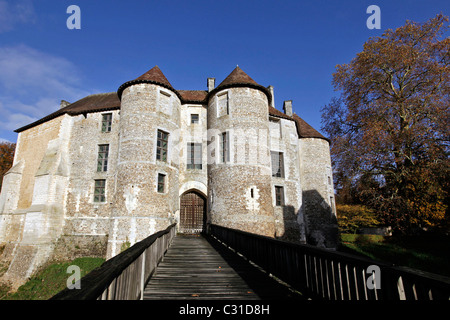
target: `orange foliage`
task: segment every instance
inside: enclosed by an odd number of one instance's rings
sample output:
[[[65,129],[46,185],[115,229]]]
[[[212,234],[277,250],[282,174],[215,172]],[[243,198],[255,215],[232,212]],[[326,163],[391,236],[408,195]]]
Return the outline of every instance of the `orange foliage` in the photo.
[[[424,23],[409,22],[395,30],[386,30],[382,36],[371,38],[365,43],[364,48],[349,64],[338,65],[333,76],[333,83],[336,89],[341,91],[341,97],[332,99],[331,103],[323,108],[322,129],[330,136],[332,158],[337,177],[341,179],[337,187],[358,189],[358,197],[377,211],[386,221],[403,230],[415,227],[433,226],[440,223],[448,212],[449,187],[447,182],[449,169],[450,77],[450,38],[441,38],[447,26],[448,17],[439,15]],[[360,182],[364,176],[369,185]]]

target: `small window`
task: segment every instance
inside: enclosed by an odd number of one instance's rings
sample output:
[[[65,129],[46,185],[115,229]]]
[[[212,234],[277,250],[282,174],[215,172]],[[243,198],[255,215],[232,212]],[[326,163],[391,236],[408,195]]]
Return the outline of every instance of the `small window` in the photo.
[[[165,179],[166,175],[164,174],[159,173],[158,176],[158,182],[157,189],[158,193],[164,193],[165,187]]]
[[[272,171],[272,176],[275,177],[279,177],[284,178],[284,164],[283,153],[281,152],[277,152],[271,151]]]
[[[251,194],[251,198],[254,198],[254,189],[252,188],[250,189],[251,193],[250,191]]]
[[[230,161],[229,139],[229,134],[226,132],[225,132],[221,134],[220,146],[221,154],[221,159],[222,163],[226,163]]]
[[[105,194],[106,180],[102,179],[103,180],[95,180],[94,198],[94,202],[105,202]]]
[[[199,122],[199,114],[191,114],[191,124],[198,124]]]
[[[97,171],[98,172],[103,172],[107,171],[108,163],[109,149],[109,145],[107,144],[103,145],[99,145],[98,152]]]
[[[330,204],[332,213],[335,214],[336,212],[335,204],[334,201],[334,197],[330,196]]]
[[[276,206],[284,206],[284,191],[282,186],[275,186],[275,194]]]
[[[187,169],[202,169],[202,144],[200,143],[188,143],[187,146]]]
[[[223,95],[218,96],[217,113],[217,117],[219,117],[230,114],[229,113],[229,110],[228,93],[221,94]]]
[[[172,113],[170,111],[170,94],[163,91],[160,91],[160,101],[159,103],[160,107],[160,111],[164,112],[164,113],[168,114]]]
[[[158,129],[157,138],[157,144],[156,159],[158,160],[167,162],[168,139],[169,134],[163,131],[159,130]]]
[[[328,176],[328,184],[331,185],[331,178],[332,177]]]
[[[112,113],[105,113],[107,114],[102,114],[102,132],[109,132],[111,131],[112,121]]]

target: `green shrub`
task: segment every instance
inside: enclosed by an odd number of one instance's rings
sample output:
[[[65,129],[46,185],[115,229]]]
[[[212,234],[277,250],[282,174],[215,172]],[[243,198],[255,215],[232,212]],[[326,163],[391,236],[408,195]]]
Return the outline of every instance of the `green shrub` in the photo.
[[[359,228],[366,227],[375,227],[380,225],[375,213],[370,209],[365,206],[361,205],[348,205],[336,204],[338,224],[341,233],[348,233],[352,234],[356,233]]]

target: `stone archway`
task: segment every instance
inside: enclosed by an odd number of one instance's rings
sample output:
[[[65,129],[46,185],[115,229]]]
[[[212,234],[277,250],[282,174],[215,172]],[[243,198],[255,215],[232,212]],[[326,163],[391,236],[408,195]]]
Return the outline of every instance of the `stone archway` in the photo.
[[[180,198],[180,219],[179,232],[187,234],[196,234],[200,233],[204,230],[206,221],[206,199],[201,193],[191,190],[182,194]]]

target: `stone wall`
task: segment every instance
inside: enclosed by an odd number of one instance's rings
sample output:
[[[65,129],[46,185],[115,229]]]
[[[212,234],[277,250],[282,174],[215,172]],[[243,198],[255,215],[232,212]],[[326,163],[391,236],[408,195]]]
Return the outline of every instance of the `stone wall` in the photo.
[[[113,206],[117,162],[120,118],[120,112],[116,110],[96,113],[90,113],[73,117],[74,122],[69,147],[71,170],[65,205],[65,222],[63,233],[56,246],[55,253],[55,259],[64,256],[68,258],[80,257],[88,251],[90,256],[105,256],[106,250],[106,243],[109,231],[111,210]],[[106,172],[97,172],[98,145],[109,144],[108,165]],[[106,179],[106,202],[94,202],[95,179]],[[101,128],[102,120],[102,114],[112,113],[112,124],[110,132],[102,132]]]
[[[299,148],[300,166],[302,190],[302,213],[304,217],[307,237],[307,242],[313,245],[329,248],[336,248],[338,239],[337,232],[338,232],[335,208],[333,181],[329,148],[329,142],[323,139],[313,138],[303,138],[299,140]]]
[[[175,221],[175,214],[179,208],[179,147],[178,143],[180,131],[180,100],[173,92],[157,85],[149,84],[138,84],[128,87],[122,92],[119,138],[119,147],[117,165],[117,175],[115,185],[115,196],[109,232],[107,258],[116,255],[125,247],[129,246],[141,240],[155,232],[164,229]],[[159,129],[169,134],[167,161],[156,160],[157,135]],[[158,174],[165,174],[165,186],[163,193],[158,192]]]
[[[120,110],[88,113],[74,116],[65,114],[23,131],[19,135],[14,164],[5,176],[0,201],[0,245],[5,244],[1,260],[10,263],[6,279],[23,281],[48,259],[70,259],[82,256],[112,257],[137,242],[179,220],[180,196],[187,191],[196,190],[207,197],[207,222],[294,242],[306,243],[334,249],[337,244],[337,231],[332,174],[328,140],[315,138],[299,138],[296,123],[283,117],[269,117],[267,95],[259,89],[241,87],[224,89],[209,97],[208,105],[182,103],[175,92],[159,85],[147,83],[136,83],[125,88],[122,93]],[[187,169],[187,143],[202,143],[202,169]],[[158,129],[169,134],[167,161],[156,160]],[[282,152],[284,162],[284,177],[272,177],[271,151]],[[97,171],[99,145],[109,145],[107,171]],[[95,180],[106,180],[105,201],[94,201]],[[229,158],[222,162],[221,137],[225,131],[229,139]],[[112,113],[111,132],[101,132],[102,115],[106,113]],[[275,186],[283,187],[284,205],[276,205]],[[158,174],[165,174],[164,191],[158,192]],[[191,114],[199,114],[199,123],[191,124]]]
[[[64,221],[64,204],[70,171],[68,156],[68,144],[73,123],[70,116],[65,115],[48,121],[42,125],[31,128],[19,134],[17,152],[11,173],[16,175],[16,186],[19,186],[18,180],[20,180],[19,197],[16,198],[17,204],[11,201],[0,206],[7,209],[2,214],[2,241],[6,243],[1,259],[10,262],[9,267],[2,280],[11,281],[13,286],[18,286],[51,256],[55,243],[61,234]],[[20,167],[23,162],[23,171]]]
[[[300,208],[302,203],[301,180],[299,165],[299,156],[298,151],[299,142],[295,122],[288,120],[273,117],[270,122],[271,128],[270,136],[271,138],[270,151],[282,152],[284,165],[284,177],[272,177],[272,194],[276,226],[276,237],[282,240],[303,243],[306,241],[305,237],[303,217],[300,212]],[[281,206],[277,206],[275,202],[275,186],[282,186],[284,191],[284,197],[285,205]]]
[[[208,184],[210,192],[208,196],[209,213],[211,222],[220,225],[273,237],[275,233],[275,226],[272,202],[268,112],[268,100],[265,94],[259,90],[248,88],[232,88],[218,92],[209,100],[208,109],[208,129],[210,137],[210,145],[208,165]],[[224,163],[221,158],[220,145],[221,136],[222,132],[228,132],[229,140],[229,160]],[[228,96],[228,114],[224,113],[221,99],[225,92]]]

